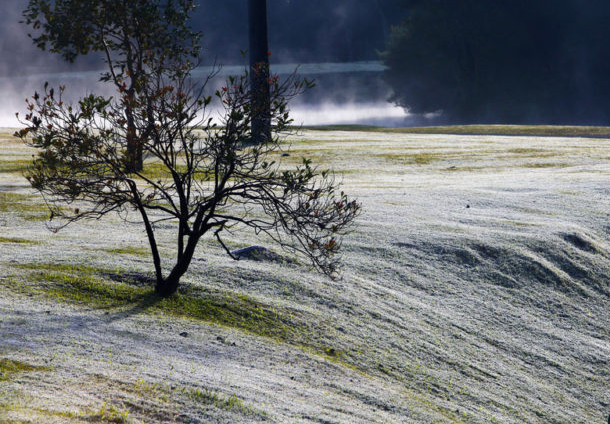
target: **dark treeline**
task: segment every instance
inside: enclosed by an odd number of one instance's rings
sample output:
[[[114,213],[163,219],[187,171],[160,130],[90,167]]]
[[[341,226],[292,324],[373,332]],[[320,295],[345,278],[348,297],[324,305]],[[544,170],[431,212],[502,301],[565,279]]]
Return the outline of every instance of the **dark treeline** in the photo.
[[[382,59],[392,68],[386,74],[386,80],[395,91],[393,100],[415,113],[443,112],[440,119],[448,123],[494,122],[503,123],[559,123],[604,124],[610,122],[610,3],[606,0],[475,0],[461,0],[458,4],[451,0],[409,1],[409,13],[400,26],[393,27],[390,44]]]
[[[406,9],[402,0],[268,0],[269,26],[269,43],[273,54],[272,61],[283,62],[339,62],[369,60],[378,60],[378,51],[383,50],[388,39],[390,26],[399,22],[399,17]],[[208,53],[208,58],[218,57],[223,63],[239,63],[241,49],[247,46],[247,32],[246,27],[247,17],[246,0],[201,0],[199,9],[195,12],[194,24],[204,33],[203,44]]]
[[[272,54],[271,61],[276,63],[335,62],[371,60],[378,60],[377,52],[384,49],[389,36],[390,25],[399,23],[400,10],[405,11],[402,0],[268,0],[269,20],[269,43]],[[193,13],[192,26],[203,34],[202,42],[204,63],[240,64],[245,63],[240,52],[248,49],[247,28],[247,0],[201,0],[198,9]],[[64,69],[75,69],[74,66],[68,66],[53,56],[42,53],[33,46],[27,36],[28,28],[18,23],[21,18],[21,12],[27,3],[25,0],[2,0],[2,12],[0,16],[0,53],[4,59],[0,66],[0,75],[13,75],[31,72],[47,72]],[[78,69],[96,69],[100,67],[99,58],[87,57],[77,63]]]

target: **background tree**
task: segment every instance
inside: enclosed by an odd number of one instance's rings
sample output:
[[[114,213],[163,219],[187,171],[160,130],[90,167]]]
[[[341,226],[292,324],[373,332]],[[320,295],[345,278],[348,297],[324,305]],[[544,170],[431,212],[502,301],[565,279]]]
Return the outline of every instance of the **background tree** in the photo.
[[[252,143],[261,143],[271,137],[270,126],[270,110],[269,53],[267,19],[267,0],[248,0],[249,30],[249,50],[251,85],[253,94],[252,99],[252,109],[253,113],[252,126]]]
[[[341,239],[358,213],[359,205],[338,191],[331,172],[316,170],[307,159],[293,171],[281,168],[281,138],[291,121],[287,109],[287,100],[303,91],[310,83],[292,77],[281,83],[277,77],[271,77],[269,112],[272,124],[272,137],[257,145],[251,144],[252,92],[247,74],[241,78],[230,78],[227,85],[214,94],[225,110],[220,125],[213,122],[207,109],[213,99],[206,94],[208,80],[197,83],[189,78],[193,65],[167,60],[163,52],[152,52],[148,57],[149,71],[139,79],[139,96],[132,96],[120,82],[117,95],[112,97],[89,95],[74,105],[63,103],[63,86],[56,91],[46,85],[43,94],[36,93],[27,102],[28,111],[23,123],[27,126],[15,134],[40,151],[27,175],[32,186],[43,194],[54,216],[60,220],[57,229],[79,219],[97,219],[111,212],[137,211],[140,215],[150,244],[156,276],[156,292],[163,297],[175,292],[192,259],[199,241],[205,234],[213,234],[226,251],[231,254],[222,239],[223,233],[245,227],[269,236],[283,247],[307,256],[316,268],[331,276],[336,274]],[[175,221],[177,241],[176,259],[168,273],[164,272],[155,234],[155,223]],[[128,143],[132,125],[140,135],[141,147],[152,168],[128,172],[124,165],[129,156]],[[127,122],[124,111],[129,106],[133,122]]]
[[[188,25],[190,15],[195,6],[193,0],[30,0],[27,7],[23,12],[24,22],[39,34],[30,36],[39,48],[59,54],[71,63],[79,56],[100,52],[108,70],[101,75],[101,80],[110,83],[133,99],[143,95],[146,80],[153,67],[173,62],[187,65],[197,57],[199,34],[192,31]],[[125,164],[127,172],[142,170],[143,135],[137,132],[134,113],[130,104],[125,104],[124,113],[128,129],[127,138],[128,154]],[[182,73],[179,67],[165,67]],[[149,59],[154,56],[154,62]]]
[[[390,69],[384,77],[394,91],[394,101],[416,113],[443,111],[443,120],[452,123],[485,122],[528,123],[584,123],[607,122],[610,105],[610,84],[607,77],[610,55],[605,45],[610,33],[607,21],[610,17],[610,4],[597,0],[585,3],[574,0],[549,1],[545,0],[518,1],[500,0],[492,2],[480,0],[466,0],[456,4],[448,0],[412,1],[407,2],[408,15],[402,24],[392,29],[390,42],[382,57]]]

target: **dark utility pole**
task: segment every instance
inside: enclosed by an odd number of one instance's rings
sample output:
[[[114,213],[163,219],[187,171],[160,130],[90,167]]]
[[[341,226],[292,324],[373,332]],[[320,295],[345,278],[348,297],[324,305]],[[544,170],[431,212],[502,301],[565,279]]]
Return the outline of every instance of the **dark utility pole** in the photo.
[[[270,104],[269,63],[268,32],[267,31],[267,0],[248,0],[249,14],[249,47],[250,69],[250,79],[252,96],[251,100],[252,114],[252,143],[259,144],[271,139]]]

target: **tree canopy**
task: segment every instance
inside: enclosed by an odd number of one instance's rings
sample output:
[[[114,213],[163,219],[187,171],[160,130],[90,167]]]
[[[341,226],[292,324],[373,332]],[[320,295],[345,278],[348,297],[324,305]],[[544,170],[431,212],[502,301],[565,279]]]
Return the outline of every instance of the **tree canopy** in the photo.
[[[230,77],[224,86],[212,92],[209,82],[213,75],[197,80],[190,77],[195,65],[184,52],[168,52],[175,40],[142,44],[141,72],[131,73],[131,60],[123,55],[131,50],[118,42],[112,45],[104,36],[101,47],[94,42],[85,45],[103,49],[108,57],[108,79],[116,88],[112,96],[91,94],[72,104],[64,101],[64,87],[53,88],[48,85],[27,100],[27,111],[22,121],[25,127],[15,134],[40,152],[26,174],[30,184],[44,196],[57,230],[77,220],[96,219],[113,212],[125,217],[130,211],[139,214],[151,247],[158,295],[169,296],[175,292],[194,255],[201,238],[210,234],[231,255],[223,239],[225,234],[246,229],[265,234],[281,246],[305,256],[321,271],[330,276],[336,275],[341,238],[349,229],[359,211],[359,204],[340,192],[331,171],[317,170],[309,160],[303,159],[301,166],[291,169],[282,165],[282,136],[291,130],[287,101],[312,85],[293,76],[283,80],[269,75],[269,103],[270,137],[252,146],[253,91],[247,70],[242,77]],[[157,223],[175,223],[177,243],[176,258],[168,272],[164,269],[157,241]],[[140,169],[129,168],[132,142],[139,146],[145,161]],[[43,34],[53,33],[54,48],[64,48],[64,35],[58,28],[56,34],[48,29]],[[209,107],[214,96],[221,108],[219,120],[212,119]],[[158,22],[160,34],[171,34],[171,18]],[[74,38],[66,37],[66,53],[71,55]],[[133,7],[149,2],[159,4],[154,0],[134,0]],[[195,45],[193,57],[199,53]],[[127,36],[126,41],[137,43]]]
[[[180,73],[198,59],[200,34],[191,30],[188,22],[196,4],[190,0],[30,0],[23,14],[25,24],[29,25],[36,33],[30,35],[38,47],[58,54],[71,63],[78,57],[93,52],[100,52],[108,68],[101,75],[101,80],[113,84],[116,88],[133,98],[143,95],[148,75],[157,71],[154,67]],[[128,137],[129,156],[125,166],[131,170],[142,170],[142,146],[138,144],[139,136],[136,132],[133,113],[130,104],[126,104],[124,111],[129,130]]]
[[[390,69],[384,77],[394,91],[393,101],[415,113],[430,113],[442,111],[442,118],[448,122],[565,123],[606,123],[610,114],[610,83],[607,77],[610,66],[610,53],[606,45],[610,35],[610,3],[599,0],[584,2],[573,0],[551,1],[547,0],[509,1],[464,0],[458,4],[447,0],[414,1],[409,2],[408,15],[401,25],[392,28],[390,41],[382,57]]]

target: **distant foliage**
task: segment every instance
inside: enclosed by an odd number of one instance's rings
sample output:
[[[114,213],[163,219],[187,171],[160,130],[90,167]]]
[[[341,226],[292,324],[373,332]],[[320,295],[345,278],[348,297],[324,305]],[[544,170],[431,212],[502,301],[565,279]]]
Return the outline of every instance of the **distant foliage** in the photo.
[[[26,8],[23,12],[24,21],[34,32],[30,37],[39,48],[60,54],[67,60],[71,62],[81,55],[85,55],[91,52],[111,53],[112,62],[124,71],[146,58],[138,57],[147,51],[163,51],[166,56],[179,60],[189,57],[195,57],[199,54],[198,42],[201,35],[191,30],[188,21],[197,4],[192,0],[29,0]],[[113,76],[107,72],[106,76],[109,80]]]
[[[408,16],[402,24],[393,28],[390,41],[382,57],[390,69],[384,76],[394,91],[393,101],[415,113],[443,112],[442,119],[451,123],[610,123],[610,50],[606,47],[610,36],[610,2],[600,0],[582,1],[516,0],[465,0],[458,3],[448,0],[408,1]]]

